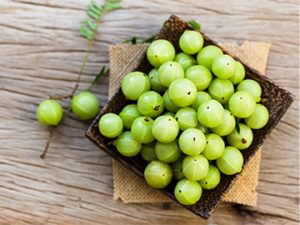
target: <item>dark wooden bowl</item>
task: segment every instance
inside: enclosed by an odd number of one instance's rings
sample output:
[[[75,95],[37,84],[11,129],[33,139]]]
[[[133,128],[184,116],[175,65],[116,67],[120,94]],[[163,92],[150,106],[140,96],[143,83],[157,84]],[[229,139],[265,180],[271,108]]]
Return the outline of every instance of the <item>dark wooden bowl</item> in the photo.
[[[239,58],[233,57],[244,65],[246,72],[246,78],[250,78],[259,82],[263,90],[262,97],[262,102],[268,109],[270,114],[270,118],[266,126],[260,130],[253,130],[254,134],[254,141],[248,149],[242,151],[244,157],[245,165],[261,145],[266,137],[277,124],[283,115],[292,103],[293,101],[293,96],[287,91],[277,86],[270,80],[238,59]],[[109,112],[118,113],[122,110],[123,107],[129,103],[125,98],[120,89],[113,97],[112,97],[93,122],[86,132],[86,136],[100,148],[132,170],[138,175],[143,177],[143,172],[146,164],[139,155],[132,158],[127,158],[119,154],[113,145],[111,145],[111,139],[106,138],[100,134],[98,127],[98,122],[102,115]],[[209,191],[205,190],[200,200],[194,205],[185,207],[194,213],[206,219],[210,216],[223,195],[227,192],[237,175],[230,176],[222,175],[220,184],[214,189]],[[172,15],[164,24],[158,35],[158,38],[168,40],[173,43],[177,51],[179,51],[178,40],[182,33],[186,30],[193,30],[190,26],[176,16]],[[147,60],[146,53],[139,65],[135,70],[141,71],[147,73],[151,70],[151,66]],[[173,191],[176,183],[174,180],[164,189],[160,190],[172,199],[176,201]],[[205,40],[205,45],[212,44],[221,47],[216,43],[202,33]],[[228,54],[224,49],[222,50]]]

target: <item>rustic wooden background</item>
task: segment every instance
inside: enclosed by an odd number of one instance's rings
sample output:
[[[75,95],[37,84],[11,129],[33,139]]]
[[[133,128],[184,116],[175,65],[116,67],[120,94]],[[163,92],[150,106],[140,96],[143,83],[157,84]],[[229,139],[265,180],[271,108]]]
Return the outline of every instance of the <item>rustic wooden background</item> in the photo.
[[[133,35],[144,37],[157,31],[163,22],[171,13],[179,15],[186,19],[194,18],[202,22],[204,32],[217,41],[241,43],[245,40],[272,42],[267,75],[278,84],[292,92],[296,97],[296,101],[270,136],[264,146],[258,190],[258,206],[254,208],[233,206],[229,204],[221,204],[208,222],[197,217],[176,204],[166,205],[149,205],[125,204],[112,198],[113,192],[111,158],[99,150],[84,137],[84,132],[88,125],[71,115],[67,116],[55,133],[46,160],[39,159],[48,135],[47,129],[38,124],[35,117],[35,110],[38,103],[49,95],[68,93],[73,87],[87,43],[79,34],[80,23],[85,16],[85,10],[90,0],[0,0],[0,167],[0,224],[150,224],[234,224],[298,224],[299,220],[299,157],[298,146],[299,124],[298,114],[299,106],[298,43],[299,35],[298,0],[263,0],[244,1],[238,0],[226,1],[212,0],[208,1],[176,0],[125,0],[123,4],[124,8],[106,15],[102,24],[91,59],[86,69],[80,89],[84,89],[91,81],[102,65],[108,63],[108,45],[120,42]],[[103,107],[107,99],[108,78],[104,77],[92,90],[98,95]],[[65,101],[63,105],[68,106],[69,101]]]

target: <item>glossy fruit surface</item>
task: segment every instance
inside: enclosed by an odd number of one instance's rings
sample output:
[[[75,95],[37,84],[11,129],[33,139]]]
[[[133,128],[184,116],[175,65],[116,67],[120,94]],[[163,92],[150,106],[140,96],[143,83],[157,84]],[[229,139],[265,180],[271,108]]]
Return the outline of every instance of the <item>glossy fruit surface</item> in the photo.
[[[168,90],[166,90],[163,96],[164,103],[164,107],[170,112],[176,113],[180,108],[171,101],[168,94]]]
[[[123,124],[122,120],[117,114],[111,113],[107,113],[100,118],[99,123],[99,127],[100,133],[104,136],[108,138],[114,138],[118,136],[122,133],[123,129]]]
[[[121,82],[121,88],[123,93],[127,99],[132,100],[137,100],[140,96],[142,94],[145,92],[150,90],[151,85],[149,77],[145,74],[141,72],[135,71],[125,75]]]
[[[166,87],[162,85],[159,79],[158,73],[158,69],[157,68],[153,68],[149,73],[148,75],[150,80],[151,85],[151,89],[155,91],[161,93],[159,92],[163,92],[166,88]]]
[[[260,85],[257,81],[251,79],[248,79],[241,81],[237,87],[237,91],[243,91],[247,92],[252,95],[252,96],[256,102],[259,102],[261,98],[262,90],[261,86]]]
[[[159,67],[158,72],[159,81],[162,82],[160,83],[166,87],[170,87],[168,86],[174,81],[178,79],[184,78],[184,70],[182,66],[178,63],[174,61],[168,61]]]
[[[170,182],[172,178],[173,174],[172,175],[172,170],[169,164],[158,161],[151,161],[146,167],[144,172],[144,176],[146,181],[151,187],[160,189],[166,187]]]
[[[208,89],[209,95],[214,99],[218,101],[223,104],[226,104],[234,92],[234,87],[230,80],[226,80],[218,78],[215,78],[211,83]]]
[[[183,107],[178,110],[175,115],[175,118],[179,125],[180,130],[184,130],[188,128],[193,128],[197,126],[198,124],[197,112],[192,108],[190,107]]]
[[[210,45],[206,46],[202,49],[201,50],[197,55],[197,60],[198,64],[204,66],[208,69],[211,70],[211,66],[214,59],[222,55],[224,55],[223,54],[222,50],[218,47],[213,45]]]
[[[251,129],[246,125],[241,123],[239,123],[239,131],[236,130],[238,129],[234,129],[232,133],[227,136],[227,140],[229,144],[241,150],[248,148],[252,143],[253,141],[253,133]]]
[[[173,142],[176,138],[179,132],[179,126],[175,118],[169,115],[162,115],[155,119],[155,120],[152,126],[152,133],[156,140],[163,143],[169,143]]]
[[[256,104],[256,107],[254,112],[250,117],[246,118],[245,119],[246,124],[251,128],[254,129],[260,129],[264,127],[267,123],[269,119],[269,114],[268,110],[264,105],[260,104]]]
[[[234,116],[233,116],[229,110],[225,109],[224,110],[224,116],[223,121],[219,126],[212,128],[211,127],[212,132],[213,132],[220,136],[225,136],[230,134],[235,128],[236,121]]]
[[[42,125],[49,126],[56,126],[59,124],[63,117],[63,110],[61,106],[57,101],[53,100],[43,100],[39,105],[37,109],[36,114],[38,120]]]
[[[182,53],[178,53],[175,58],[175,61],[179,63],[183,68],[185,70],[192,66],[196,64],[196,61],[193,56],[189,55],[185,53],[181,52]]]
[[[174,194],[178,202],[182,204],[183,205],[192,205],[199,201],[201,197],[202,193],[202,189],[199,183],[197,182],[186,179],[182,179],[177,183],[175,187]]]
[[[233,115],[239,118],[246,118],[250,116],[254,112],[256,107],[256,103],[252,95],[247,92],[241,91],[237,91],[239,92],[235,92],[230,98],[228,102],[229,109]]]
[[[182,171],[182,165],[183,159],[186,157],[183,155],[181,155],[177,161],[171,164],[171,166],[173,173],[175,179],[178,180],[182,180],[180,179],[184,178]]]
[[[220,157],[221,157],[223,153],[225,148],[225,144],[222,138],[219,136],[213,133],[206,135],[206,145],[204,150],[202,153],[202,154],[206,159],[211,160],[215,160]]]
[[[169,87],[168,94],[170,100],[176,105],[180,107],[185,107],[191,105],[192,105],[196,98],[197,90],[197,89],[194,83],[188,79],[182,78],[184,79],[180,79],[173,81]]]
[[[157,142],[155,146],[155,152],[156,156],[158,159],[159,160],[166,163],[171,163],[176,161],[181,156],[181,152],[176,141],[174,141],[170,143],[165,143]]]
[[[157,40],[156,40],[151,43],[147,50],[147,58],[150,63],[155,67],[157,67],[161,66],[165,62],[173,60],[175,57],[175,50],[173,46],[169,41],[161,39]]]
[[[72,111],[75,115],[79,117],[80,119],[85,120],[93,119],[99,112],[100,107],[99,102],[96,96],[90,92],[86,91],[85,91],[83,92],[82,92],[72,98],[72,106],[71,104]]]
[[[151,143],[142,145],[141,151],[140,153],[142,157],[145,161],[149,162],[153,161],[158,159],[157,158],[155,154],[155,148],[154,150],[155,144],[155,142],[153,142]]]
[[[231,146],[227,146],[224,151],[224,153],[221,157],[216,160],[216,163],[218,168],[223,174],[228,175],[232,175],[241,172],[244,161],[243,156],[240,151],[236,148]]]
[[[194,65],[187,69],[185,73],[185,78],[186,78],[192,81],[195,85],[197,89],[197,91],[202,91],[206,89],[209,86],[212,79],[212,77],[211,73],[206,67],[199,65]]]
[[[149,117],[142,116],[135,119],[132,124],[131,131],[132,134],[135,139],[139,142],[145,144],[150,143],[154,141],[154,137],[152,134],[152,129],[153,119],[152,119]]]
[[[202,36],[199,32],[190,30],[185,30],[183,34],[181,36],[179,40],[179,45],[181,49],[184,53],[192,55],[197,53],[201,50],[202,46],[203,48],[204,40]]]
[[[235,72],[235,67],[236,63],[234,59],[231,56],[227,55],[222,55],[217,57],[213,60],[212,67],[212,72],[218,77],[222,79],[227,79],[233,76]]]
[[[235,70],[235,71],[233,76],[228,79],[235,85],[241,82],[245,77],[245,69],[244,67],[240,62],[236,61]]]
[[[220,183],[221,177],[220,170],[219,172],[218,168],[212,165],[209,165],[209,169],[208,174],[205,178],[199,181],[200,184],[203,189],[209,190],[215,188]]]
[[[143,115],[148,116],[153,118],[158,116],[163,112],[164,108],[164,101],[161,95],[156,92],[152,91],[149,91],[144,93],[138,98],[137,105],[138,111]]]
[[[203,156],[201,155],[197,155],[195,156],[186,156],[183,161],[182,167],[183,175],[188,179],[194,181],[198,181],[205,178],[207,176],[209,168],[209,164],[207,159]]]
[[[222,124],[224,117],[224,109],[222,106],[218,101],[214,100],[210,100],[203,103],[199,106],[197,114],[200,124],[204,126],[209,128],[213,128],[218,126]]]
[[[141,143],[140,143],[133,137],[131,132],[129,131],[125,131],[120,135],[114,143],[116,147],[116,148],[121,155],[128,157],[133,157],[137,155],[140,151],[142,147]]]
[[[125,128],[130,129],[131,129],[132,124],[135,119],[143,115],[139,112],[136,104],[128,104],[130,105],[126,105],[122,110],[119,115],[122,120],[123,123]]]
[[[211,96],[206,92],[204,91],[200,91],[198,92],[197,92],[195,101],[194,102],[192,105],[193,108],[197,111],[200,105],[206,101],[211,100]]]
[[[198,129],[194,128],[189,128],[182,132],[179,138],[179,146],[182,152],[187,155],[193,155],[191,156],[199,155],[204,149],[206,145],[206,138],[202,131]]]

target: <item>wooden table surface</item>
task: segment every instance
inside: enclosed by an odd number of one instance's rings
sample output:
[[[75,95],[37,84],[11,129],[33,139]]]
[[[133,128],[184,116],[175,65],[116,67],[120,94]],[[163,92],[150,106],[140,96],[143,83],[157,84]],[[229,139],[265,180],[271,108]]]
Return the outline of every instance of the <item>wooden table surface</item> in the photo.
[[[176,204],[166,205],[153,205],[127,204],[113,200],[112,159],[85,138],[84,132],[88,125],[71,115],[67,116],[56,130],[46,159],[42,161],[39,157],[43,149],[49,132],[36,121],[35,110],[38,103],[49,95],[69,93],[73,87],[86,47],[86,42],[79,34],[79,26],[85,15],[89,0],[0,0],[0,187],[0,224],[156,224],[234,224],[298,224],[299,190],[298,111],[299,107],[298,47],[299,30],[298,0],[264,0],[242,1],[238,0],[226,1],[157,0],[123,1],[123,9],[105,15],[95,47],[83,77],[80,89],[86,88],[102,65],[108,63],[108,45],[118,43],[133,35],[144,37],[157,31],[170,14],[176,14],[186,19],[194,18],[202,23],[204,32],[217,41],[241,43],[246,40],[271,42],[272,46],[266,74],[279,85],[296,95],[296,101],[285,115],[280,123],[266,141],[264,145],[258,189],[258,207],[239,207],[221,203],[210,220],[206,221],[185,210]],[[98,95],[103,107],[107,99],[108,78],[104,77],[92,90]],[[65,101],[64,106],[68,105],[70,101]]]

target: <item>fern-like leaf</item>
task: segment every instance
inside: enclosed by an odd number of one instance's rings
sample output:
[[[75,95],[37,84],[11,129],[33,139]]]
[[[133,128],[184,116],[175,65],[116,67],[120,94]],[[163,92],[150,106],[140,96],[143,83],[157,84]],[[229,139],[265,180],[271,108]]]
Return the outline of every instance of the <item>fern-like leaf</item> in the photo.
[[[107,2],[114,3],[119,3],[123,1],[121,0],[107,0]]]
[[[109,74],[110,70],[110,69],[108,65],[104,65],[101,69],[99,73],[96,75],[94,79],[90,85],[87,90],[91,89],[97,82],[100,78]]]
[[[105,9],[105,10],[109,11],[119,9],[121,8],[121,5],[117,3],[107,2],[104,7]]]
[[[88,39],[90,41],[94,39],[94,35],[95,33],[87,27],[84,25],[83,24],[80,28],[80,34],[84,37]]]
[[[95,31],[97,30],[97,24],[91,19],[85,19],[84,22],[84,24],[88,25],[86,26],[90,28],[90,30]]]
[[[87,13],[89,17],[94,18],[92,19],[97,20],[101,19],[102,14],[103,10],[103,6],[98,5],[95,1],[92,1],[88,8],[88,9]]]
[[[106,12],[114,10],[121,8],[120,4],[121,0],[106,0],[104,4],[103,5],[99,5],[95,0],[91,0],[86,13],[87,13],[88,18],[84,20],[80,28],[80,31],[81,35],[90,41],[92,41],[95,39],[99,24],[101,21],[102,17]]]

